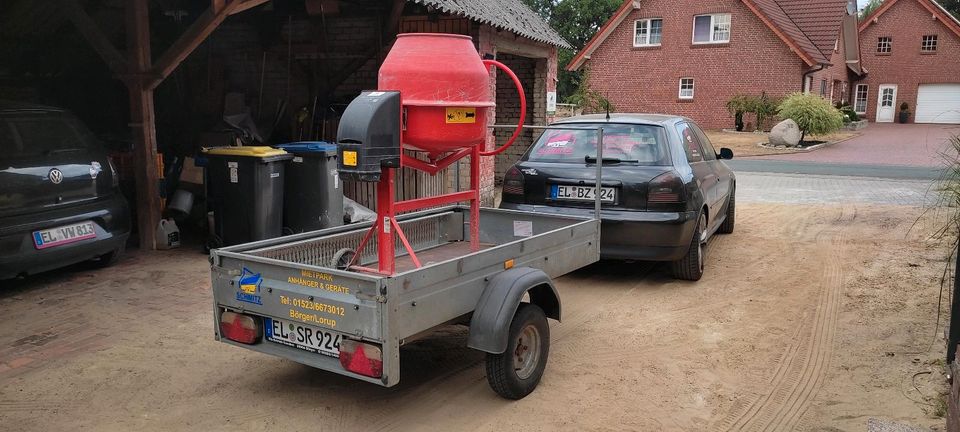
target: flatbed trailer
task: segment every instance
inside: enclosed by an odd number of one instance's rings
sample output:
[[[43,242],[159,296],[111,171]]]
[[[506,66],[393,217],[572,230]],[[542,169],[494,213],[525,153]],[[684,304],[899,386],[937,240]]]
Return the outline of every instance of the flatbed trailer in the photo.
[[[400,383],[400,346],[430,335],[432,331],[449,324],[469,325],[467,346],[487,353],[486,368],[489,385],[501,396],[519,400],[534,389],[542,376],[549,350],[549,327],[545,318],[561,319],[561,302],[551,279],[599,261],[600,220],[483,208],[479,220],[479,251],[470,249],[470,207],[453,206],[398,216],[398,222],[421,264],[418,268],[403,245],[396,241],[396,271],[390,275],[368,271],[377,261],[376,240],[355,259],[352,255],[372,223],[350,225],[230,247],[211,251],[213,301],[216,340],[387,387]]]

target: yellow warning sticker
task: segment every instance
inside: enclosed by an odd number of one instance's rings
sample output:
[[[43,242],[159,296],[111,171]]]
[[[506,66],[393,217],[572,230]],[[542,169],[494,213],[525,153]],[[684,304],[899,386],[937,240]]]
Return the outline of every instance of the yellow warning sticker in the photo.
[[[353,167],[357,166],[357,151],[343,151],[343,162],[344,166],[353,166]]]
[[[470,123],[468,124],[476,123],[476,108],[452,108],[448,107],[446,110],[446,124],[463,124]]]

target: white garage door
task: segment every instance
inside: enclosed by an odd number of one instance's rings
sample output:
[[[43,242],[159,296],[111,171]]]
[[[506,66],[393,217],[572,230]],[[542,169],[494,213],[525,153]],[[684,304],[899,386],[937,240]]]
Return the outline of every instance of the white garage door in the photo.
[[[915,119],[915,123],[937,123],[960,124],[960,83],[952,84],[921,84],[918,89],[918,95]]]

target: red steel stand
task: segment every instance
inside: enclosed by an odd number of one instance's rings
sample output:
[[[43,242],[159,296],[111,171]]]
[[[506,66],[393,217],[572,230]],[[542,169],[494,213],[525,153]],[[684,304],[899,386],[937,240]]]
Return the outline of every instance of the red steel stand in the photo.
[[[396,168],[382,168],[381,177],[377,187],[377,218],[359,245],[347,268],[355,270],[391,276],[395,271],[395,255],[396,249],[394,233],[400,240],[415,266],[419,268],[421,264],[396,218],[396,214],[416,210],[468,201],[470,202],[470,245],[473,252],[479,251],[480,169],[480,156],[491,156],[501,153],[516,140],[524,124],[526,109],[526,99],[519,79],[511,70],[501,63],[491,60],[483,60],[486,66],[494,66],[502,70],[511,78],[518,90],[520,101],[520,112],[518,125],[512,136],[503,146],[491,151],[481,151],[484,143],[455,151],[437,160],[424,161],[401,153],[401,167],[407,167],[434,175],[466,156],[470,156],[470,189],[451,193],[396,202],[395,176]],[[374,232],[377,233],[378,268],[374,269],[355,265]]]
[[[396,218],[397,212],[403,212],[466,201],[470,201],[470,243],[472,251],[479,251],[480,169],[480,153],[479,146],[475,146],[470,149],[470,190],[403,201],[395,202],[395,168],[382,168],[381,179],[377,186],[377,218],[361,242],[348,267],[355,270],[391,275],[395,272],[395,243],[394,232],[400,240],[417,269],[422,265]],[[355,265],[365,247],[375,231],[377,235],[378,269],[373,269]],[[429,171],[438,170],[437,165],[418,160],[421,164],[430,165]],[[403,155],[402,160],[417,160]]]

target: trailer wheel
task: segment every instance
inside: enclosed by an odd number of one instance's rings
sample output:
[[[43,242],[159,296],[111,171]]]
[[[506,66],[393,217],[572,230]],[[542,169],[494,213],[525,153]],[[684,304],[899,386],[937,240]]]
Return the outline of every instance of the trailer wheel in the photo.
[[[528,303],[521,303],[518,308],[510,325],[507,350],[500,354],[487,354],[486,363],[487,381],[495,392],[504,398],[518,400],[530,394],[537,386],[543,374],[548,359],[550,338],[546,316],[539,306]]]

